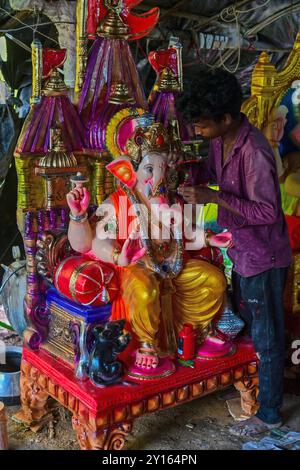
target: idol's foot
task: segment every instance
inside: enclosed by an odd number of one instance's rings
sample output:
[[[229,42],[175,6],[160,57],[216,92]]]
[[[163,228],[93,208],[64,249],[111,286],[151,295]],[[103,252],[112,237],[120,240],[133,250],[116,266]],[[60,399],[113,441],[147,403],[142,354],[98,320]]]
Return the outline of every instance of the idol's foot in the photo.
[[[269,424],[263,421],[256,416],[252,416],[252,417],[244,421],[234,425],[229,429],[229,433],[236,436],[243,437],[248,437],[257,435],[268,431],[275,428],[279,428],[282,424],[282,421],[274,424]]]
[[[136,355],[136,359],[135,364],[139,367],[143,368],[148,369],[156,368],[158,366],[159,360],[157,352],[151,344],[142,344],[142,347],[137,350]]]
[[[236,352],[236,346],[232,342],[228,341],[224,341],[216,337],[208,335],[199,347],[197,351],[196,357],[200,359],[215,359],[232,355]]]

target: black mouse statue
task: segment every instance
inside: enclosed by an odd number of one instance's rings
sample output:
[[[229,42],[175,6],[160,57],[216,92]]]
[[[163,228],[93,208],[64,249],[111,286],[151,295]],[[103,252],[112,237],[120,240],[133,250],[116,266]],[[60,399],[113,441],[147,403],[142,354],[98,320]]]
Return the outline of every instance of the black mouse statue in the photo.
[[[124,333],[125,320],[120,320],[116,321],[110,321],[101,326],[98,326],[93,329],[93,334],[94,338],[90,352],[89,365],[89,377],[95,386],[105,386],[114,384],[120,382],[124,372],[122,362],[117,359],[118,354],[125,350],[131,338],[130,333]]]

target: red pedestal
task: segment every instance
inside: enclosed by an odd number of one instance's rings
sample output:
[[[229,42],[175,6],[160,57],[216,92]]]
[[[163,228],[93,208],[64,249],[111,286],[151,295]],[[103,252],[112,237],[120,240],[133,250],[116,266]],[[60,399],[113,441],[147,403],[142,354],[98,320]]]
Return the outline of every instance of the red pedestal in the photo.
[[[252,347],[247,344],[237,343],[237,353],[226,358],[211,360],[195,360],[195,368],[187,368],[176,364],[176,372],[168,377],[153,381],[130,382],[128,378],[124,376],[125,383],[102,388],[95,387],[89,380],[81,382],[76,379],[72,369],[63,362],[53,358],[45,351],[34,352],[24,348],[21,371],[21,394],[22,410],[15,416],[19,420],[36,427],[49,413],[47,400],[49,395],[73,412],[72,424],[82,449],[119,449],[123,447],[126,435],[130,433],[134,419],[144,414],[173,406],[192,400],[234,384],[249,389],[257,386],[257,357]]]

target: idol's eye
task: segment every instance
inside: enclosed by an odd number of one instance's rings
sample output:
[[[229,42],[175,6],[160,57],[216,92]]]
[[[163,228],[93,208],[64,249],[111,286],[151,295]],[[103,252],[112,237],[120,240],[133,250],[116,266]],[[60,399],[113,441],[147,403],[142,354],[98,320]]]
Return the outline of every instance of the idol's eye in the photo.
[[[149,165],[145,167],[145,171],[146,171],[150,174],[152,175],[153,173],[153,167],[150,165]]]

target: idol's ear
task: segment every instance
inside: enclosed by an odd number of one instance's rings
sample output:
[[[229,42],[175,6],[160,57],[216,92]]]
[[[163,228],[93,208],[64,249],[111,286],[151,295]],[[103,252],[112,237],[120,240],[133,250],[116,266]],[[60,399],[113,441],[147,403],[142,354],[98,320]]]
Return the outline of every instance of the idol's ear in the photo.
[[[128,188],[133,189],[137,182],[137,178],[136,173],[129,159],[125,157],[119,157],[107,165],[106,168],[108,171]]]

